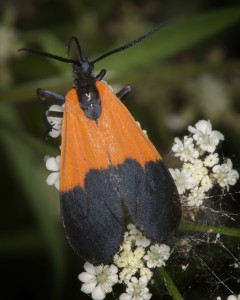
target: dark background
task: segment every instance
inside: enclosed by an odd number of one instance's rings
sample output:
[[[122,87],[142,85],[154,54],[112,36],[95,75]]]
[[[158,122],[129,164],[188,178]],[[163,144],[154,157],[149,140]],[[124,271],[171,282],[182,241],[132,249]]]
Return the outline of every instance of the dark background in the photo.
[[[94,58],[139,36],[163,22],[171,20],[168,26],[147,40],[130,49],[110,57],[96,64],[96,72],[104,67],[108,70],[107,80],[117,90],[131,82],[133,91],[126,105],[134,116],[138,120],[169,165],[174,165],[170,153],[174,137],[186,134],[187,126],[195,124],[199,119],[210,119],[214,128],[226,136],[220,152],[233,160],[234,168],[239,170],[240,152],[240,9],[238,1],[179,1],[175,0],[165,1],[148,0],[136,1],[103,0],[99,1],[16,0],[0,2],[0,112],[1,196],[0,223],[1,299],[90,299],[79,291],[80,285],[77,276],[82,270],[83,263],[71,250],[63,233],[59,215],[58,193],[53,187],[49,187],[44,183],[48,174],[43,161],[44,156],[58,154],[57,147],[60,141],[45,140],[45,129],[42,118],[44,111],[36,96],[36,88],[40,87],[65,94],[72,85],[71,66],[38,56],[17,52],[18,49],[26,46],[65,57],[68,38],[75,34],[79,39],[85,56]],[[224,298],[231,293],[223,286],[195,255],[187,256],[187,250],[173,258],[169,271],[184,299],[215,299],[218,295]],[[228,252],[205,242],[197,244],[194,250],[209,264],[211,269],[236,293],[240,293],[238,270],[229,270],[229,265],[235,261]],[[223,208],[235,214],[232,222],[219,224],[239,228],[239,199],[237,186]],[[224,245],[239,259],[239,238],[229,235],[224,240]],[[152,289],[156,295],[151,299],[172,299],[162,284]],[[194,260],[193,268],[182,275],[177,267]],[[180,235],[186,237],[189,233],[180,231]],[[120,294],[116,290],[115,299]]]

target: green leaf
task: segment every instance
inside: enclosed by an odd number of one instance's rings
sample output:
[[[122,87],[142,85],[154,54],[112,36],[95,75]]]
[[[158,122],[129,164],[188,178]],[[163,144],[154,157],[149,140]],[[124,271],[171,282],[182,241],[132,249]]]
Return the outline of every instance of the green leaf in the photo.
[[[2,101],[24,101],[28,100],[32,98],[37,98],[36,92],[37,88],[43,88],[51,90],[56,91],[59,93],[65,94],[67,90],[68,90],[72,83],[71,72],[70,67],[69,69],[66,73],[52,77],[49,77],[43,80],[38,80],[30,82],[17,86],[16,86],[10,90],[4,91],[0,91],[1,102]]]
[[[240,20],[240,9],[231,9],[217,10],[189,16],[173,22],[149,38],[131,48],[107,58],[96,64],[98,68],[105,68],[108,70],[116,70],[120,72],[124,72],[130,69],[149,65],[161,59],[165,59],[174,54],[184,49],[195,46],[201,42],[225,29]]]
[[[46,246],[49,252],[54,271],[54,293],[58,293],[64,274],[65,263],[62,239],[62,236],[52,209],[50,202],[53,198],[58,198],[57,193],[53,194],[51,189],[45,184],[47,172],[44,167],[44,161],[41,165],[38,161],[36,154],[38,150],[31,147],[32,141],[26,142],[26,135],[24,140],[21,135],[16,134],[21,126],[21,124],[17,119],[15,112],[9,104],[1,102],[0,105],[0,121],[1,125],[0,134],[1,141],[4,146],[11,168],[17,183],[25,194],[34,213],[38,222],[39,228]],[[16,132],[13,132],[12,127],[16,126]],[[33,240],[34,243],[37,242]]]
[[[24,34],[23,35],[26,43],[28,44],[33,42],[34,43],[38,42],[38,43],[41,48],[35,49],[37,50],[48,53],[56,55],[62,57],[66,57],[67,41],[66,44],[62,42],[59,38],[52,34],[44,30],[34,30]],[[44,59],[48,59],[50,63],[54,65],[60,72],[64,72],[69,69],[69,68],[68,64],[59,62],[59,61],[53,59],[47,58]],[[38,56],[40,55],[29,53],[31,54],[25,53],[28,55],[34,55]],[[30,48],[27,44],[25,47]]]
[[[32,254],[41,253],[45,250],[43,248],[44,244],[44,240],[41,238],[39,238],[39,233],[35,230],[25,230],[15,233],[11,233],[11,235],[4,233],[3,232],[0,236],[0,253],[1,257],[5,256],[7,257],[12,256],[10,255],[16,256],[16,254],[24,254],[28,253]]]

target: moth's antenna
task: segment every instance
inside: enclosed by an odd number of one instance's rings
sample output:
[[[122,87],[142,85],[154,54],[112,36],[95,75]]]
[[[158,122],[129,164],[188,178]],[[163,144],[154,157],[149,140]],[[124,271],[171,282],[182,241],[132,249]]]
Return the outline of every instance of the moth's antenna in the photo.
[[[152,30],[143,35],[136,39],[130,42],[129,42],[123,46],[120,47],[112,50],[102,55],[96,59],[90,62],[93,63],[93,64],[105,58],[106,57],[118,52],[119,52],[131,47],[145,39],[149,37],[167,25],[170,21],[163,23],[159,25]]]
[[[69,58],[64,58],[59,56],[44,52],[32,49],[27,48],[23,48],[18,50],[19,51],[25,51],[33,53],[54,59],[62,62],[71,63],[78,63],[78,61],[77,60],[67,59]]]
[[[79,41],[76,37],[72,36],[69,40],[68,45],[67,54],[69,57],[69,53],[73,42],[75,42],[75,43],[77,47],[79,57],[79,61],[82,60],[83,60],[82,52],[81,47]]]
[[[119,52],[131,47],[145,39],[149,37],[167,25],[170,21],[169,21],[159,25],[152,30],[143,35],[136,39],[118,48],[112,50],[102,55],[96,59],[90,62],[93,64],[105,58],[106,57],[118,52]],[[79,63],[79,61],[62,57],[45,52],[44,52],[37,50],[27,48],[23,48],[18,50],[19,51],[25,51],[33,53],[54,59],[63,62],[77,64]],[[82,60],[83,58],[81,49],[80,44],[77,38],[73,36],[74,37],[71,37],[68,43],[67,55],[68,54],[69,56],[70,49],[73,42],[75,42],[77,47],[79,56],[79,60]]]

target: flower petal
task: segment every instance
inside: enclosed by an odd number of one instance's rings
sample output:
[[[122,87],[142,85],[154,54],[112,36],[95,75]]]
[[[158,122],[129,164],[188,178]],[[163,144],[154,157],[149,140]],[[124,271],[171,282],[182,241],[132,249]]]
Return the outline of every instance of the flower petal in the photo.
[[[59,182],[59,172],[55,172],[51,173],[48,177],[47,176],[46,183],[51,186],[52,185],[54,185],[58,180]]]
[[[87,294],[89,294],[93,292],[96,286],[96,281],[88,283],[84,283],[81,288],[81,291]]]
[[[132,298],[132,296],[130,294],[126,293],[122,293],[119,298],[119,300],[131,300]]]
[[[93,292],[92,291],[92,295],[91,295],[94,300],[103,300],[106,296],[106,294],[101,285],[97,285]]]
[[[84,269],[89,273],[93,275],[96,275],[96,269],[91,263],[87,262],[84,264]]]
[[[96,278],[95,276],[86,272],[84,272],[80,274],[79,273],[78,278],[79,280],[85,283],[90,282],[90,281],[93,282],[93,280],[97,279]]]
[[[51,171],[55,171],[53,172],[59,171],[59,159],[58,161],[55,157],[51,157],[47,159],[46,164],[46,168]]]

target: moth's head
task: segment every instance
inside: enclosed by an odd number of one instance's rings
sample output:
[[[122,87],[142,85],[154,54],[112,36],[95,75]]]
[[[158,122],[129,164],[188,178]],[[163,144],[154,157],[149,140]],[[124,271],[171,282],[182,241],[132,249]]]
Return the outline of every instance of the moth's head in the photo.
[[[74,62],[72,66],[73,68],[73,74],[77,77],[85,74],[86,75],[91,75],[93,72],[94,68],[94,64],[90,62],[87,58],[83,58],[78,61],[79,62]]]

